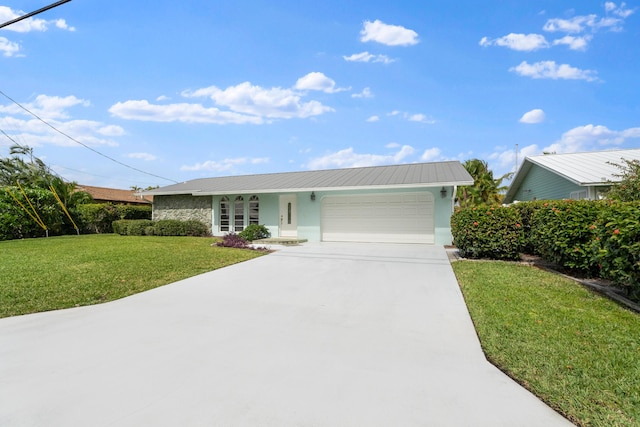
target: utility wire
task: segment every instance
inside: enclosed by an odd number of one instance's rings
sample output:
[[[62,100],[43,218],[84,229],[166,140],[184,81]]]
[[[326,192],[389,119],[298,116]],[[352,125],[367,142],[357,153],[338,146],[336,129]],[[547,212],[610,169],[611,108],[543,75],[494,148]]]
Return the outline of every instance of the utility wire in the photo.
[[[31,17],[35,15],[53,8],[68,2],[72,0],[61,0],[57,2],[44,7],[37,10],[29,13],[7,22],[0,24],[0,28],[2,28]]]
[[[130,169],[141,173],[175,183],[178,183],[178,181],[164,177],[148,172],[142,170],[124,163],[107,155],[102,153],[91,147],[75,139],[69,135],[58,129],[19,103],[0,90],[0,94],[6,98],[50,128],[74,142],[103,157],[113,162]]]

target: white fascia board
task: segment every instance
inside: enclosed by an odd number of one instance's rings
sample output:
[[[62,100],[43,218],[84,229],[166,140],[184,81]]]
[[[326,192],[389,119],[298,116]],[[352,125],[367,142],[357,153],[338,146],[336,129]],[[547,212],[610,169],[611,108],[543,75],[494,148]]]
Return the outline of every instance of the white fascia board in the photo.
[[[241,190],[215,191],[208,192],[202,191],[191,195],[198,196],[221,195],[252,194],[264,194],[287,193],[309,192],[338,191],[369,190],[407,189],[426,188],[436,188],[446,186],[456,186],[473,185],[473,181],[457,181],[455,182],[446,182],[426,184],[408,184],[390,185],[368,186],[355,186],[333,187],[320,187],[298,188],[269,189],[249,190],[245,189]]]

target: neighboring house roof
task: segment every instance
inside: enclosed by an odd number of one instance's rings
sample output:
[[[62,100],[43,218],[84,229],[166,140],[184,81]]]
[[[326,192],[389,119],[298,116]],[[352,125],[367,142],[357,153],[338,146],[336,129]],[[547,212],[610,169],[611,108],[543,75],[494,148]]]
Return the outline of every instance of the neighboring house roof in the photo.
[[[152,198],[148,197],[144,197],[136,194],[135,190],[128,190],[82,185],[78,185],[76,190],[88,192],[92,196],[94,200],[99,201],[120,203],[141,204],[148,204],[152,203]]]
[[[458,161],[409,164],[341,169],[293,172],[238,176],[220,177],[197,179],[145,192],[143,194],[161,195],[182,194],[202,195],[252,193],[273,193],[303,191],[400,188],[432,187],[450,185],[472,185],[474,180]]]
[[[533,165],[538,166],[554,173],[580,186],[590,186],[605,185],[610,182],[620,181],[615,175],[620,174],[621,170],[614,164],[622,164],[622,159],[631,160],[640,160],[640,149],[629,149],[627,150],[617,150],[563,154],[550,154],[526,157],[516,174],[504,198],[505,203],[511,202],[522,182]]]

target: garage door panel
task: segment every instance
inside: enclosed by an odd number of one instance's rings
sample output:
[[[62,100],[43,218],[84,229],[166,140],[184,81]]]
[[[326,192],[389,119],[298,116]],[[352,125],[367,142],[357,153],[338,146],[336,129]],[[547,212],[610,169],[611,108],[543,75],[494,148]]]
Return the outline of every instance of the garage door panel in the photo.
[[[343,196],[326,196],[322,202],[322,236],[324,241],[337,241],[417,243],[434,243],[434,201],[431,193],[423,192],[419,193],[385,194]]]

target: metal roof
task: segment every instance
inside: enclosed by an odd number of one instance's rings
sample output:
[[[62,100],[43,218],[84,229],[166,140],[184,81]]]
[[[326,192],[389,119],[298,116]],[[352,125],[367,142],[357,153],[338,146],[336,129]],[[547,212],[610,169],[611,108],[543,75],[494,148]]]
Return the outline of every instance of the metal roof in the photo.
[[[403,188],[432,187],[450,185],[473,185],[473,179],[459,161],[409,164],[341,169],[293,172],[207,178],[197,179],[143,192],[143,194],[156,195],[188,194],[200,195],[263,193],[278,193],[283,192],[364,189]]]
[[[640,149],[629,149],[625,150],[616,150],[592,152],[561,154],[551,154],[526,157],[516,174],[505,196],[505,202],[509,203],[514,196],[525,177],[533,165],[537,165],[569,180],[580,186],[586,186],[601,185],[611,181],[615,182],[620,179],[614,175],[620,174],[621,170],[614,164],[622,164],[622,159],[631,160],[640,160]]]

